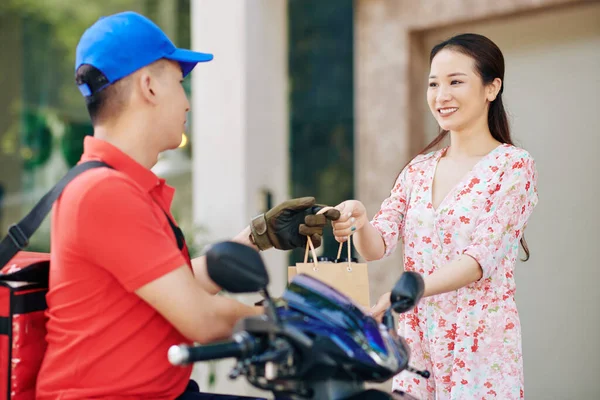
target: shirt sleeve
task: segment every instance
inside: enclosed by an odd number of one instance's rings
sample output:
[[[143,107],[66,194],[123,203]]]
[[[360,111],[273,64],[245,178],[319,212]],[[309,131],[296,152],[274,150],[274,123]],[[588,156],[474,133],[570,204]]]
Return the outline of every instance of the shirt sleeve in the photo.
[[[390,196],[384,200],[379,210],[373,218],[371,222],[372,226],[381,234],[385,245],[385,249],[384,258],[393,253],[397,246],[402,230],[403,232],[405,218],[408,202],[407,194],[409,190],[407,187],[408,178],[407,177],[410,166],[406,166],[399,175],[390,193]]]
[[[537,173],[535,163],[532,157],[526,151],[511,159],[504,168],[500,180],[490,191],[494,191],[486,202],[484,212],[479,218],[473,232],[469,246],[464,249],[463,253],[473,257],[481,266],[484,278],[490,277],[503,260],[508,257],[514,262],[518,254],[518,247],[528,220],[538,201],[537,184]]]
[[[163,228],[163,222],[156,216],[151,198],[133,183],[117,176],[105,178],[85,191],[79,201],[76,226],[78,231],[78,239],[87,258],[98,266],[106,270],[129,291],[134,291],[146,284],[186,264],[185,258],[179,250],[173,239],[169,237]]]

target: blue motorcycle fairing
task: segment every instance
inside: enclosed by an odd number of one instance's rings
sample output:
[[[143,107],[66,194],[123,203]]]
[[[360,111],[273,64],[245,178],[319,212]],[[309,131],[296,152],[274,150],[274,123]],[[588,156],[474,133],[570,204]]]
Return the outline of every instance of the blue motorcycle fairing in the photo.
[[[277,309],[281,319],[313,337],[327,337],[337,345],[339,350],[343,351],[351,362],[359,364],[363,368],[370,366],[379,371],[383,368],[391,374],[395,374],[405,366],[407,361],[405,355],[399,351],[394,340],[383,327],[372,318],[364,314],[358,305],[348,297],[319,280],[303,274],[295,276],[283,295],[288,307]]]

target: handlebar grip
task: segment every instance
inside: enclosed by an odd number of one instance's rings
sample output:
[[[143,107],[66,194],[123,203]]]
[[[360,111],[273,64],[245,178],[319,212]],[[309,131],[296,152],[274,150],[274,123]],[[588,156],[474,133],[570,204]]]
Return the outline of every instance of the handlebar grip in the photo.
[[[170,348],[168,352],[168,360],[173,365],[179,366],[201,361],[207,361],[217,359],[229,358],[233,357],[236,358],[244,356],[253,351],[256,346],[256,341],[246,333],[234,333],[233,340],[210,345],[191,346],[185,345],[175,345]]]

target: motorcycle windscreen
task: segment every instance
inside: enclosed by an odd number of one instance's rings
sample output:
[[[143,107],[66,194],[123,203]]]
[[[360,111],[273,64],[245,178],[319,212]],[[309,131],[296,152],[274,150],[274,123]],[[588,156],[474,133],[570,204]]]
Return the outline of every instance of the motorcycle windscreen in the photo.
[[[326,324],[345,330],[353,336],[356,341],[365,341],[367,346],[382,356],[389,354],[376,321],[362,312],[360,306],[347,296],[319,280],[303,273],[295,276],[283,295],[290,308],[294,308]]]

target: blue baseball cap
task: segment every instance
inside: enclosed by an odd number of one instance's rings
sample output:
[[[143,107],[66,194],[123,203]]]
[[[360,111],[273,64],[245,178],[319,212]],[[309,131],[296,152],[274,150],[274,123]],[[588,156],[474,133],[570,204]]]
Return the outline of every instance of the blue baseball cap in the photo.
[[[214,59],[212,54],[195,52],[190,50],[177,48],[162,30],[151,20],[137,13],[129,11],[100,18],[83,33],[76,50],[75,72],[84,64],[92,65],[103,74],[92,82],[88,82],[78,85],[82,95],[87,97],[100,91],[111,84],[160,59],[168,59],[179,63],[184,77],[188,75],[198,62],[206,62]]]

